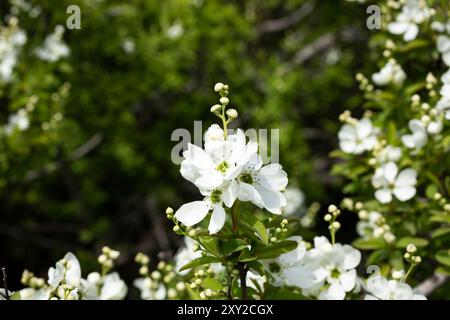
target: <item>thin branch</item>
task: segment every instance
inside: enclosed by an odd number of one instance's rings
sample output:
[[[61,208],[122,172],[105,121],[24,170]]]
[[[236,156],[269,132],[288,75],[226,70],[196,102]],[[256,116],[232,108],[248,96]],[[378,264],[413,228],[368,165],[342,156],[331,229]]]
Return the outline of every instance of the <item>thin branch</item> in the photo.
[[[426,296],[428,296],[445,283],[449,278],[448,276],[443,274],[437,273],[434,274],[434,275],[424,281],[418,286],[416,288],[417,291],[422,294]]]
[[[60,161],[54,163],[48,164],[41,168],[33,170],[27,172],[25,179],[27,181],[31,181],[46,175],[48,175],[58,170],[69,163],[78,160],[96,148],[103,140],[103,136],[100,134],[95,134],[85,143],[77,149],[71,153],[67,159]]]
[[[299,22],[307,16],[314,10],[315,6],[315,1],[309,1],[301,7],[290,14],[282,18],[270,20],[264,22],[257,27],[258,32],[261,33],[277,32],[286,29],[295,24]]]
[[[329,34],[325,34],[314,41],[297,52],[293,59],[293,64],[298,65],[303,63],[311,58],[319,52],[324,50],[330,47],[334,44],[336,40],[336,36],[333,34],[327,33]]]

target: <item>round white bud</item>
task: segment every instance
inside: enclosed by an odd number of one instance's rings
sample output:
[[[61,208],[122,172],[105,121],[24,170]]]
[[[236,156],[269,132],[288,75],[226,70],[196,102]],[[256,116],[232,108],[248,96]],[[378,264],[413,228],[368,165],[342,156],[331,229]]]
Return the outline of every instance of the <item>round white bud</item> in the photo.
[[[415,253],[417,250],[416,246],[413,244],[408,244],[406,248],[406,251],[410,253]]]
[[[327,221],[327,222],[332,220],[332,215],[328,214],[327,213],[324,217],[324,220]]]
[[[215,92],[219,92],[223,90],[225,85],[223,83],[219,82],[215,84],[214,89]]]
[[[221,110],[222,106],[218,104],[216,104],[214,105],[210,108],[211,113],[212,112],[213,113],[217,113]]]
[[[222,105],[227,105],[229,103],[229,99],[226,97],[221,97],[219,100]]]
[[[236,119],[238,116],[238,112],[234,109],[228,109],[226,112],[227,116],[233,119]]]

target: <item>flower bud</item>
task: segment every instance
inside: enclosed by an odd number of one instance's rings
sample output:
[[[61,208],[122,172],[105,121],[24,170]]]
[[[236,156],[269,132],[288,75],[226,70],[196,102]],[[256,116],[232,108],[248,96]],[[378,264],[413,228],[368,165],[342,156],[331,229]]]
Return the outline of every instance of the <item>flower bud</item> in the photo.
[[[238,112],[234,109],[228,109],[226,112],[227,116],[232,119],[236,119],[238,116]]]
[[[213,113],[219,113],[222,107],[221,105],[217,104],[216,104],[214,105],[210,108],[210,111]]]
[[[332,205],[329,205],[328,210],[329,213],[333,213],[338,209],[334,204],[330,204]]]
[[[327,221],[327,222],[332,220],[332,215],[328,214],[327,213],[324,217],[324,220]]]
[[[420,256],[416,256],[414,257],[414,261],[417,265],[418,264],[422,262],[422,260]]]
[[[406,248],[406,251],[410,253],[415,253],[417,250],[416,246],[413,244],[408,244]]]
[[[155,272],[154,270],[151,274],[151,278],[155,280],[160,280],[161,278],[161,274],[160,272],[155,270]]]
[[[177,293],[175,289],[171,288],[167,291],[168,298],[171,299],[175,299],[177,297]]]
[[[340,229],[341,225],[338,221],[336,221],[332,223],[333,228],[336,230]]]
[[[214,89],[215,92],[219,92],[223,90],[225,86],[223,83],[219,82],[215,84]]]
[[[164,212],[168,215],[172,215],[174,212],[174,211],[171,207],[167,207],[166,211]]]
[[[222,105],[227,105],[229,103],[229,99],[226,97],[221,97],[220,100],[219,100]]]
[[[140,275],[145,276],[148,272],[148,267],[146,266],[141,266],[139,269],[139,273]]]
[[[183,291],[185,290],[185,286],[184,282],[181,281],[176,284],[176,289],[179,291]]]

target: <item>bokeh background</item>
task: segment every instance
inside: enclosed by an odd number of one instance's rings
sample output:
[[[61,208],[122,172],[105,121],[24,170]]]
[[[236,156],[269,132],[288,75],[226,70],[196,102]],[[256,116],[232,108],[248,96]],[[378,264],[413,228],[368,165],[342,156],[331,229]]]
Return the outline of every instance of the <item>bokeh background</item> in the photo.
[[[84,267],[84,274],[96,268],[96,256],[105,244],[122,251],[117,267],[129,284],[137,275],[137,267],[132,260],[136,252],[142,251],[152,256],[154,264],[159,259],[168,259],[183,242],[173,233],[164,213],[166,206],[177,208],[184,202],[199,198],[196,190],[179,175],[179,167],[171,162],[171,151],[177,142],[171,141],[171,132],[179,127],[193,131],[194,120],[203,120],[205,128],[215,121],[208,109],[218,100],[212,89],[218,80],[231,86],[231,105],[239,111],[240,118],[233,127],[280,129],[280,161],[290,177],[290,185],[300,188],[305,196],[305,208],[318,201],[323,206],[342,200],[341,182],[329,173],[333,160],[328,155],[337,145],[338,115],[345,109],[358,107],[362,100],[353,74],[376,69],[369,63],[370,51],[367,40],[370,31],[365,28],[366,15],[362,7],[336,0],[253,0],[241,1],[197,0],[90,0],[80,1],[26,0],[33,6],[38,6],[42,9],[36,17],[19,8],[17,12],[20,27],[26,32],[28,40],[15,67],[13,81],[0,85],[0,124],[6,123],[9,115],[22,107],[29,96],[36,95],[39,99],[31,116],[29,129],[0,142],[0,265],[7,267],[11,288],[18,289],[22,269],[26,268],[43,277],[49,267],[69,250],[75,252]],[[65,30],[64,40],[70,48],[70,56],[53,63],[38,60],[33,50],[58,25],[65,25],[67,17],[66,8],[73,3],[81,7],[81,30]],[[355,219],[346,217],[341,241],[353,239]],[[4,23],[11,11],[11,1],[0,2],[0,15]],[[56,113],[64,117],[50,128],[46,126]],[[326,230],[319,220],[314,230]]]

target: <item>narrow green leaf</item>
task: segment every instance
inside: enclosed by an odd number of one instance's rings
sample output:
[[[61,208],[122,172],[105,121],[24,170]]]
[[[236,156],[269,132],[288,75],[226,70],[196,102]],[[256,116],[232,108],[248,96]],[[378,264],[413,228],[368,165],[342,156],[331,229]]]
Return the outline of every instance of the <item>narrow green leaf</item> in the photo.
[[[396,246],[398,248],[406,248],[407,245],[412,244],[416,246],[417,247],[425,247],[427,246],[429,242],[427,239],[415,237],[403,237],[397,241]]]
[[[221,262],[221,259],[218,258],[213,256],[202,256],[191,261],[185,265],[181,268],[180,267],[180,271],[191,269],[191,268],[207,264],[216,263]]]
[[[385,247],[386,247],[386,243],[383,240],[379,239],[356,239],[356,240],[352,242],[352,245],[357,248],[363,250],[372,250],[379,249]]]
[[[281,255],[282,254],[289,252],[293,250],[297,247],[297,242],[288,240],[284,241],[282,241],[262,248],[256,253],[259,259],[270,259],[275,258]]]
[[[443,227],[445,228],[440,228],[431,233],[431,237],[434,238],[440,237],[446,235],[450,233],[450,227]]]

